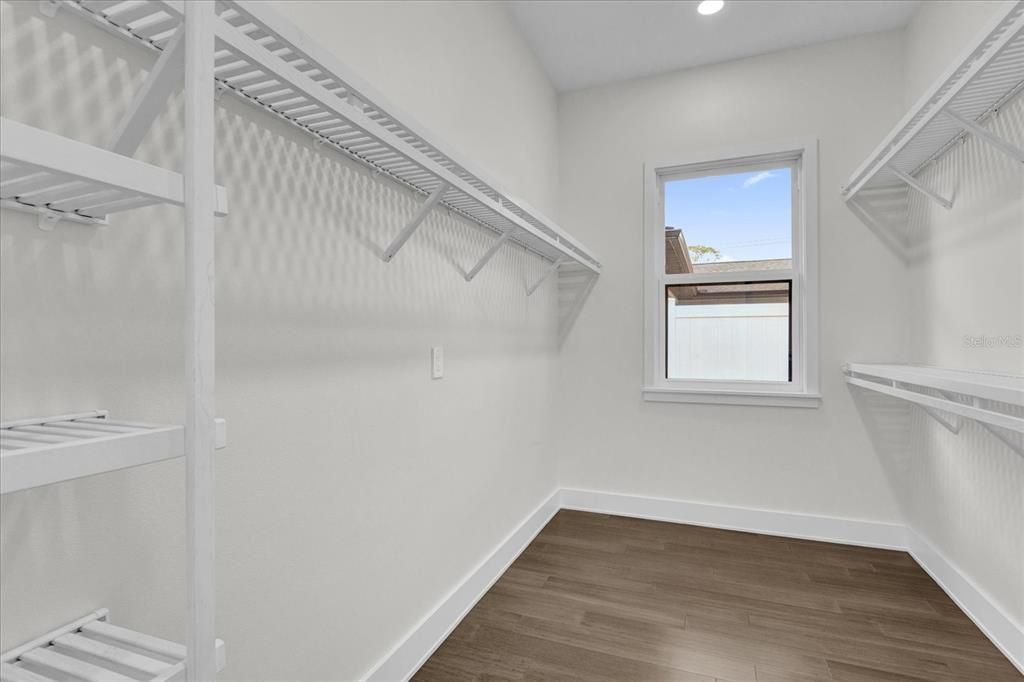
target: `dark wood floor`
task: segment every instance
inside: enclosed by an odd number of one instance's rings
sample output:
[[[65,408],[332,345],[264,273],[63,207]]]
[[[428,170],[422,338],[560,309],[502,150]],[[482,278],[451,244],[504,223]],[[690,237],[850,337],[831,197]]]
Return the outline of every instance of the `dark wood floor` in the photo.
[[[998,681],[1023,678],[907,553],[838,545],[563,510],[555,517],[422,668],[414,680],[674,680],[692,682],[942,680]]]

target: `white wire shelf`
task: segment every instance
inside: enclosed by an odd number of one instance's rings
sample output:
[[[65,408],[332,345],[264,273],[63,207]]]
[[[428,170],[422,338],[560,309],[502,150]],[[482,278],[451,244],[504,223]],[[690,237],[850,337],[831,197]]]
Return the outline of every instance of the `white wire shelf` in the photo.
[[[186,649],[183,645],[110,624],[108,620],[108,610],[103,608],[5,653],[0,656],[0,681],[5,682],[62,682],[68,680],[87,680],[91,682],[168,682],[185,680]],[[226,661],[224,642],[218,639],[216,643],[216,664],[218,672],[223,669]]]
[[[34,418],[0,423],[0,495],[12,492],[184,456],[184,427],[179,425],[160,425],[108,419],[105,409],[88,412],[43,418]],[[223,420],[217,419],[217,448],[224,448],[226,427]]]
[[[496,233],[498,240],[515,242],[551,261],[577,262],[596,274],[602,269],[598,260],[579,242],[526,204],[497,189],[484,175],[444,152],[427,133],[280,14],[263,3],[240,0],[221,0],[216,3],[216,78],[221,88],[271,111],[313,135],[319,142],[333,147],[429,198],[423,207],[427,210],[438,204]],[[108,29],[158,50],[167,46],[181,21],[181,0],[111,2],[104,0],[68,0],[72,6],[85,11]],[[424,218],[419,214],[382,255],[388,261]]]
[[[961,417],[975,421],[1020,454],[1023,454],[1019,435],[1016,440],[1002,433],[1000,429],[1024,435],[1024,376],[950,369],[915,365],[850,363],[843,368],[847,383],[858,387],[904,400],[916,404],[946,428],[954,433],[959,433]],[[953,415],[952,420],[942,415]]]
[[[995,373],[948,369],[922,365],[849,363],[846,367],[846,371],[880,380],[907,383],[1024,407],[1024,377]]]
[[[1024,163],[1024,152],[987,132],[981,125],[1024,88],[1024,0],[1003,3],[1004,9],[985,30],[985,34],[963,58],[951,67],[903,118],[874,151],[855,171],[841,192],[848,202],[863,190],[907,185],[943,202],[950,203],[926,189],[914,185],[914,177],[925,165],[939,157],[967,133],[979,135]]]
[[[0,118],[0,199],[3,207],[38,212],[58,218],[66,218],[82,222],[103,223],[109,214],[156,204],[170,204],[180,206],[184,205],[184,182],[180,174],[15,121]],[[226,192],[218,186],[216,215],[226,215],[227,207]]]

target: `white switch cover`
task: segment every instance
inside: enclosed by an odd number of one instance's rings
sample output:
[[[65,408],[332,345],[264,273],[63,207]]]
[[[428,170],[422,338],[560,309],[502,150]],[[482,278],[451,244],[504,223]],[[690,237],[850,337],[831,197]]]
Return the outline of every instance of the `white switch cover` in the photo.
[[[443,347],[439,346],[436,346],[431,348],[431,359],[432,363],[431,368],[431,375],[432,379],[438,379],[443,378],[444,368],[444,360]]]

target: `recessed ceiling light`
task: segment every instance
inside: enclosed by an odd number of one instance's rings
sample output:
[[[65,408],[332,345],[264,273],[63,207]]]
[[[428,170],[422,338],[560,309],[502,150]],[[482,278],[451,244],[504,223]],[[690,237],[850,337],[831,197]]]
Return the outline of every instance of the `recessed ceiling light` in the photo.
[[[698,4],[697,10],[700,14],[705,16],[714,14],[720,11],[724,5],[724,0],[704,0]]]

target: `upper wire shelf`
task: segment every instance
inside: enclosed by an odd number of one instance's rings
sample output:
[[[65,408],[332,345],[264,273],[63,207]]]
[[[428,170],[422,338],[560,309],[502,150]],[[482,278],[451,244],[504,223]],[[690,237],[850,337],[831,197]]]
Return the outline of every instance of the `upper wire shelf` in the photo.
[[[425,131],[280,14],[263,3],[240,0],[223,0],[216,2],[216,79],[220,87],[279,115],[334,148],[428,197],[425,209],[438,204],[494,232],[504,241],[513,241],[551,261],[565,263],[576,262],[599,274],[601,263],[578,241],[521,201],[501,191],[479,171],[445,153]],[[182,7],[180,0],[68,0],[69,4],[84,11],[110,29],[160,51],[168,44],[181,21]],[[396,240],[383,254],[388,261],[402,243]],[[406,230],[409,234],[423,218],[419,214]]]
[[[982,125],[1024,88],[1024,0],[1004,3],[1006,7],[985,30],[983,38],[949,70],[935,84],[902,119],[867,159],[858,167],[841,191],[848,202],[863,190],[906,185],[925,193],[949,207],[952,202],[916,183],[914,178],[928,163],[937,159],[966,134],[975,134],[1024,163],[1024,151],[988,132]]]

